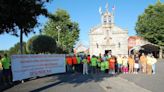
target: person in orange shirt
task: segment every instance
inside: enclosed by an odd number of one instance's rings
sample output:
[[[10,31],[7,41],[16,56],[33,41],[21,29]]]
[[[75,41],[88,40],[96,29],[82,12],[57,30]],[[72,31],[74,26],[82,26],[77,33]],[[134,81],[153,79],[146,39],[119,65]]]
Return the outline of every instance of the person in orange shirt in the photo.
[[[66,68],[67,72],[72,72],[72,66],[73,62],[72,61],[72,57],[70,56],[66,56]]]
[[[109,67],[110,71],[109,69],[109,74],[112,73],[110,74],[115,74],[115,63],[116,61],[114,57],[112,56],[109,60]]]
[[[144,53],[142,53],[142,56],[140,58],[141,70],[143,73],[146,73],[146,69],[147,59]]]
[[[77,59],[75,54],[72,58],[73,62],[73,70],[76,71],[78,70],[77,67],[78,69],[77,64],[78,64]]]
[[[133,73],[134,71],[134,64],[135,62],[131,54],[128,59],[129,67],[129,73]]]

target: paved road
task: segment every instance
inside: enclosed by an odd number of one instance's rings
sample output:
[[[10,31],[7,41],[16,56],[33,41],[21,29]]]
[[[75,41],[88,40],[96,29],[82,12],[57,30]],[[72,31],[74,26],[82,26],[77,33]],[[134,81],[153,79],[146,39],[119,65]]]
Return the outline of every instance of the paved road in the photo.
[[[144,88],[152,91],[153,92],[164,92],[164,62],[157,62],[156,67],[156,74],[154,75],[148,75],[140,73],[136,75],[132,74],[121,74],[120,77],[132,82],[136,83],[135,84]]]
[[[152,92],[163,92],[164,88],[164,72],[163,68],[164,66],[164,62],[158,62],[157,65],[157,71],[156,75],[152,75],[152,76],[144,74],[140,74],[136,75],[132,74],[122,74],[115,76],[111,76],[106,74],[84,75],[78,73],[72,74],[62,74],[54,75],[37,79],[25,82],[26,83],[19,84],[12,87],[4,91],[7,92]]]
[[[103,78],[103,81],[99,81],[99,85],[107,92],[152,92],[148,90],[137,85],[132,82],[126,80],[118,76],[114,77],[109,77]]]
[[[101,87],[99,86],[97,82],[101,80],[94,80],[92,76],[91,75],[87,75],[85,76],[81,74],[58,74],[60,75],[49,76],[51,77],[46,77],[30,81],[26,82],[22,84],[17,85],[7,90],[4,91],[7,92],[105,92],[105,90]]]
[[[90,75],[74,74],[59,74],[61,75],[56,75],[48,77],[41,78],[25,82],[26,83],[16,85],[13,87],[9,89],[5,90],[5,92],[133,92],[150,92],[150,91],[139,86],[133,83],[121,78],[118,76],[111,76],[107,74]]]

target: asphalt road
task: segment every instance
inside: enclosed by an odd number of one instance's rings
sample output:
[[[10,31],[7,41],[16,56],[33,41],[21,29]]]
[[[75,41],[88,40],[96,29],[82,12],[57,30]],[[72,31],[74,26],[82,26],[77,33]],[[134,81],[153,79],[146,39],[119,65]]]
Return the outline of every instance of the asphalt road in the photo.
[[[90,75],[84,75],[77,73],[75,74],[63,74],[55,75],[47,77],[37,79],[25,82],[25,83],[20,84],[16,85],[13,87],[9,89],[5,90],[5,92],[105,92],[105,90],[101,87],[99,86],[97,82],[102,80],[100,79],[96,80]]]
[[[138,75],[132,74],[122,74],[118,76],[122,78],[123,78],[136,84],[137,85],[149,90],[153,92],[164,92],[164,63],[163,61],[161,62],[157,62],[156,67],[156,74],[154,75],[147,75],[142,73],[136,74]]]
[[[136,75],[134,74],[120,74],[115,76],[111,76],[107,74],[97,74],[83,75],[79,73],[69,74],[61,74],[53,75],[41,78],[31,80],[24,83],[22,83],[15,85],[10,88],[7,89],[3,92],[152,92],[164,92],[164,69],[163,71],[164,66],[164,62],[158,62],[156,67],[157,69],[156,74],[154,75],[148,75],[140,73]]]

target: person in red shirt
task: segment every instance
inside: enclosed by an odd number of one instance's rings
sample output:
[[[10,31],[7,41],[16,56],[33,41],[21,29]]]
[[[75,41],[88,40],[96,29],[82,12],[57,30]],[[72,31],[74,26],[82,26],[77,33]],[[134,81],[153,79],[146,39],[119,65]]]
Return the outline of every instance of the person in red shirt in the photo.
[[[88,64],[90,64],[91,61],[90,56],[89,54],[87,57]]]
[[[72,58],[73,62],[73,70],[76,71],[78,70],[77,67],[78,69],[77,64],[78,64],[77,59],[75,54]]]
[[[109,66],[110,70],[109,73],[111,74],[115,74],[115,63],[116,61],[114,57],[111,57],[109,60]]]
[[[72,58],[71,56],[66,56],[66,71],[68,72],[72,72],[72,67],[73,63]]]

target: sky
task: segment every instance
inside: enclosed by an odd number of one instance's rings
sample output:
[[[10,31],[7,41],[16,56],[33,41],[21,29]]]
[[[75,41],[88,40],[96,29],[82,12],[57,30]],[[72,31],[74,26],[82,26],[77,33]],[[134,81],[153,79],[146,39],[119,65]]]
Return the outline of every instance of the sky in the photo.
[[[54,0],[50,3],[45,5],[45,6],[48,10],[50,13],[54,13],[57,9],[63,9],[67,11],[70,14],[71,20],[79,23],[80,32],[80,36],[79,41],[83,43],[84,45],[88,45],[89,39],[89,38],[88,34],[91,28],[97,25],[101,24],[101,20],[99,12],[99,7],[102,7],[102,11],[105,11],[105,7],[107,2],[109,6],[109,11],[111,11],[113,6],[115,6],[115,25],[116,25],[124,29],[128,29],[129,36],[136,35],[135,29],[135,25],[137,21],[138,16],[142,14],[147,7],[151,4],[154,4],[158,1],[156,0]],[[18,42],[19,42],[19,37],[17,37],[7,34],[1,34],[0,37],[0,50],[8,50]],[[24,35],[23,41],[27,42],[32,36],[37,35],[39,34],[39,30],[43,28],[48,19],[42,16],[40,16],[39,18],[38,16],[38,21],[42,24],[37,28],[35,28],[35,34],[33,33],[31,33],[27,36]],[[164,3],[164,0],[159,0],[163,3]]]

